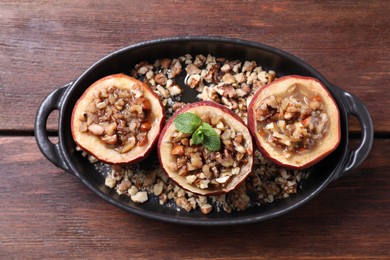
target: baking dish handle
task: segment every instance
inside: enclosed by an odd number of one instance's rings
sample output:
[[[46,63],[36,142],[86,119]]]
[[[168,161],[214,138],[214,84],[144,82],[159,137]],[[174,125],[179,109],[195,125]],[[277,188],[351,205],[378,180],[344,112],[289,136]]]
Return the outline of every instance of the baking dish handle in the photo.
[[[67,89],[72,83],[71,82],[62,87],[55,90],[48,95],[42,103],[39,108],[37,114],[35,122],[35,137],[39,148],[43,155],[56,166],[66,171],[71,172],[68,166],[64,162],[62,153],[61,153],[59,144],[54,144],[49,140],[47,131],[46,127],[48,118],[51,113],[56,110],[59,110],[61,105],[63,95]]]
[[[354,149],[348,148],[347,155],[348,159],[344,169],[338,177],[340,177],[344,175],[350,171],[356,168],[365,160],[369,153],[372,147],[374,134],[373,123],[371,117],[367,108],[362,101],[360,101],[357,97],[350,93],[342,91],[342,97],[346,104],[347,114],[355,116],[358,120],[360,124],[361,128],[361,139],[360,143],[358,147]]]

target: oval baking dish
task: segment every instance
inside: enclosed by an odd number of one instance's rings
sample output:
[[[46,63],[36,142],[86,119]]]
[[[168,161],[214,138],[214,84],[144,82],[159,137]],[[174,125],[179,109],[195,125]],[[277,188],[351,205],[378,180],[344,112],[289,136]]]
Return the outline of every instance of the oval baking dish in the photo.
[[[108,55],[93,65],[76,80],[50,93],[42,103],[37,113],[35,124],[35,134],[38,145],[45,157],[58,167],[75,175],[89,188],[104,200],[129,212],[158,220],[176,223],[199,225],[227,225],[248,223],[268,219],[289,212],[311,199],[330,183],[360,165],[370,152],[373,140],[373,127],[371,118],[365,105],[353,95],[333,85],[311,66],[290,54],[278,49],[258,43],[234,39],[217,37],[177,37],[144,42],[121,49]],[[143,60],[152,61],[159,58],[175,57],[187,54],[208,54],[229,59],[253,60],[265,68],[275,70],[278,77],[294,74],[316,78],[324,84],[334,98],[340,111],[341,135],[341,141],[337,149],[319,163],[314,166],[312,170],[316,173],[311,175],[304,181],[297,194],[293,195],[286,199],[276,200],[272,203],[252,207],[245,211],[228,213],[214,211],[207,215],[197,212],[178,211],[171,207],[161,206],[157,200],[150,200],[143,204],[134,203],[128,197],[119,195],[113,190],[104,185],[104,178],[76,149],[76,145],[72,138],[70,124],[72,111],[75,104],[87,87],[99,79],[111,74],[120,73],[127,73],[139,62]],[[356,116],[360,122],[362,134],[361,143],[356,149],[349,148],[348,125],[348,118],[351,114]],[[49,141],[46,128],[48,115],[55,110],[59,110],[58,134],[59,142],[55,145]],[[192,92],[183,95],[183,99],[188,102],[196,100]]]

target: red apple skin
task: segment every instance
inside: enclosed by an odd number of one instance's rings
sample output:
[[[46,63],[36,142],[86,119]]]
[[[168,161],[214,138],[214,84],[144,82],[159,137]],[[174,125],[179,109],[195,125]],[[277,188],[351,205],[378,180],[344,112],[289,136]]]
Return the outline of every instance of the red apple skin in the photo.
[[[170,176],[170,172],[166,169],[163,166],[161,150],[159,149],[166,133],[166,132],[173,123],[174,120],[177,115],[184,113],[190,109],[202,106],[209,106],[214,107],[220,109],[223,113],[227,113],[233,117],[236,120],[246,126],[242,119],[234,113],[228,108],[220,104],[213,101],[201,101],[197,102],[191,103],[183,107],[177,111],[175,113],[167,122],[160,135],[158,143],[158,156],[161,166],[168,177],[177,185],[186,190],[188,190],[180,183]],[[239,182],[235,183],[234,187],[231,187],[227,189],[217,190],[214,191],[204,190],[204,192],[198,191],[189,190],[191,192],[199,195],[208,196],[221,195],[233,190],[245,181],[246,178],[250,173],[252,171],[254,155],[252,153],[251,159],[251,163],[249,168],[244,178],[242,178]],[[251,146],[252,151],[254,151],[253,137],[250,137],[252,141]]]
[[[136,81],[142,84],[143,90],[148,92],[150,98],[153,98],[153,102],[150,103],[153,105],[158,105],[161,112],[161,117],[160,122],[156,125],[158,134],[164,126],[166,117],[164,108],[158,96],[154,93],[152,89],[144,83],[136,79],[124,74],[120,73],[118,74],[109,75],[94,82],[91,86],[87,88],[83,94],[76,103],[72,112],[71,119],[71,131],[73,139],[76,140],[76,133],[74,132],[74,128],[75,116],[76,108],[79,104],[87,95],[91,91],[97,86],[101,83],[107,80],[121,78],[126,78],[132,81]],[[119,165],[134,164],[139,162],[143,160],[148,157],[153,150],[157,145],[159,133],[153,140],[149,140],[149,143],[147,148],[144,152],[139,154],[135,157],[130,160],[122,161],[113,161],[109,158],[107,159],[103,157],[99,156],[91,149],[87,148],[83,145],[75,141],[81,149],[92,155],[100,161],[108,164],[115,165]]]
[[[257,147],[263,155],[267,157],[271,161],[276,164],[287,169],[298,170],[304,169],[312,166],[322,160],[331,153],[337,148],[341,140],[341,132],[339,120],[339,112],[337,109],[337,116],[338,124],[336,136],[338,136],[337,142],[332,146],[325,152],[319,155],[313,159],[309,161],[304,164],[298,166],[294,164],[281,162],[278,158],[274,158],[263,146],[260,141],[257,135],[258,134],[256,130],[257,126],[255,116],[254,105],[258,99],[265,89],[270,88],[276,85],[288,80],[293,79],[300,81],[306,81],[310,80],[315,82],[325,90],[327,94],[327,98],[337,107],[335,100],[326,88],[318,79],[304,76],[296,75],[292,75],[288,76],[285,76],[277,79],[265,86],[255,93],[248,107],[248,127],[255,141]]]

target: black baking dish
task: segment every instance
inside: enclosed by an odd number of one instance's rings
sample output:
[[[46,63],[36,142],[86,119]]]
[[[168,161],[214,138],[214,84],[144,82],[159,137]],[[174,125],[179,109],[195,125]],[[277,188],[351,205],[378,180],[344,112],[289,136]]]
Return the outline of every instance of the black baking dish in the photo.
[[[312,198],[330,183],[361,164],[370,152],[373,140],[373,127],[371,118],[365,105],[353,95],[333,85],[311,66],[290,54],[275,48],[263,44],[235,39],[216,37],[178,37],[144,42],[121,49],[108,55],[93,65],[76,80],[50,93],[38,109],[35,125],[35,134],[38,145],[45,157],[58,167],[75,175],[89,188],[103,199],[129,212],[164,221],[176,223],[200,225],[224,225],[248,223],[268,219],[285,213],[298,207]],[[187,53],[194,54],[208,54],[229,59],[253,60],[260,64],[266,69],[271,69],[277,72],[278,77],[293,74],[315,77],[325,85],[336,101],[340,111],[341,129],[341,142],[336,150],[313,168],[314,173],[303,184],[298,193],[286,199],[276,201],[272,203],[254,207],[242,212],[213,212],[207,215],[197,212],[178,211],[175,209],[159,205],[158,200],[150,200],[144,204],[133,203],[128,197],[117,195],[115,191],[106,187],[104,183],[104,179],[84,157],[77,150],[70,131],[70,123],[72,110],[76,102],[87,87],[97,80],[105,76],[116,73],[128,73],[135,64],[143,60],[153,61],[158,58],[183,55]],[[348,120],[349,115],[355,115],[360,122],[362,134],[361,143],[356,149],[349,149]],[[57,145],[49,141],[46,128],[47,117],[55,110],[59,111],[58,134],[59,140]],[[183,99],[195,100],[194,95],[188,94]]]

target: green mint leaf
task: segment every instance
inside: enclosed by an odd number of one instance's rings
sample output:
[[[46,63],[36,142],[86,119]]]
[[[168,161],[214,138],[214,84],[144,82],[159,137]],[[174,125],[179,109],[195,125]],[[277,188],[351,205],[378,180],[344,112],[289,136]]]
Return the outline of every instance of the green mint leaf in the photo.
[[[204,141],[203,139],[203,144],[208,150],[213,151],[219,151],[221,146],[221,142],[219,136],[214,136],[215,135],[211,136],[205,136]]]
[[[204,133],[206,134],[204,135],[215,135],[219,136],[218,135],[214,129],[211,125],[205,122],[202,122],[202,126],[201,124]]]
[[[221,141],[219,136],[212,126],[207,123],[203,122],[202,123],[202,129],[204,134],[203,143],[203,144],[208,150],[212,151],[216,151],[220,150],[221,145]]]
[[[174,119],[174,123],[177,130],[183,133],[191,134],[192,133],[202,124],[202,121],[200,117],[195,114],[187,112],[179,115]]]
[[[220,150],[221,145],[221,141],[219,136],[210,124],[203,122],[200,117],[195,114],[187,112],[179,115],[174,119],[174,123],[177,130],[183,133],[192,134],[192,143],[195,145],[203,144],[208,150],[212,151],[216,151]]]
[[[192,143],[196,145],[198,144],[202,144],[204,140],[205,135],[204,134],[203,130],[202,125],[198,127],[192,135]]]

